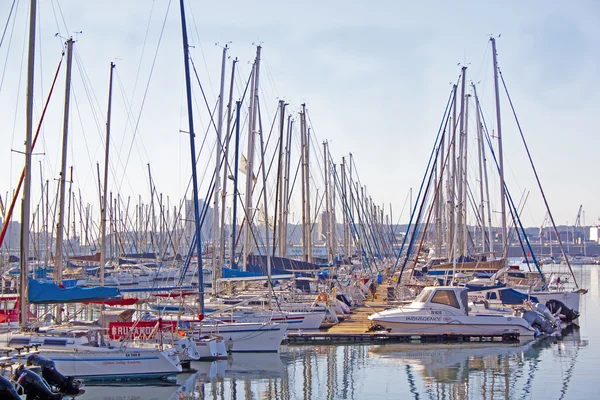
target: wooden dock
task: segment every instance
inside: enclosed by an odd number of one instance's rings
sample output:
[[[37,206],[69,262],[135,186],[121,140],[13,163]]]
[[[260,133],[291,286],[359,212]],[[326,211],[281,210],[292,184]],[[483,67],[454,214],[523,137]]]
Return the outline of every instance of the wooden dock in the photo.
[[[293,331],[287,333],[287,344],[331,344],[354,343],[380,343],[421,342],[514,342],[519,340],[519,336],[514,334],[491,336],[439,335],[411,335],[391,333],[385,330],[373,330],[373,322],[367,319],[372,314],[394,306],[386,302],[388,285],[378,285],[376,300],[366,301],[364,305],[356,308],[341,322],[329,328],[316,331]]]

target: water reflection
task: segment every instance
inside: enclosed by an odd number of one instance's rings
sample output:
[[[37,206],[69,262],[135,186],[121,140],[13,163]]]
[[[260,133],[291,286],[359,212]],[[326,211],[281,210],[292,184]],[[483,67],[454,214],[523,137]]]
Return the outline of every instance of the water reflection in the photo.
[[[496,343],[360,345],[326,346],[283,346],[280,354],[235,354],[227,360],[210,363],[192,363],[197,373],[178,376],[178,384],[170,386],[152,385],[116,387],[86,387],[87,392],[81,400],[209,399],[224,400],[259,399],[305,400],[314,399],[384,399],[399,398],[452,400],[457,399],[579,399],[598,398],[597,372],[600,368],[600,347],[600,323],[594,312],[600,307],[600,268],[596,266],[582,268],[581,286],[591,290],[582,300],[581,330],[574,330],[562,339],[524,342],[514,344]]]
[[[311,347],[307,346],[291,346],[284,348],[280,354],[235,354],[227,360],[210,363],[192,363],[197,373],[178,376],[177,384],[169,385],[148,384],[133,386],[96,387],[87,385],[83,400],[198,399],[234,400],[241,399],[303,399],[353,399],[403,397],[418,399],[527,399],[549,394],[551,398],[565,398],[572,389],[579,351],[589,343],[575,330],[561,341],[551,340],[533,341],[510,344],[484,343],[359,345]],[[575,398],[580,388],[574,387]]]

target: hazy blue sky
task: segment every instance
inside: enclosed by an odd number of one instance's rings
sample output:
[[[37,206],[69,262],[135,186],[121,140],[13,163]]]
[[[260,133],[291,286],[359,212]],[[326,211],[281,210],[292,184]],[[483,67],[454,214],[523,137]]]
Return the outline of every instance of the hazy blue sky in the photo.
[[[595,120],[600,104],[598,93],[600,5],[597,1],[558,2],[538,1],[475,2],[399,1],[210,2],[196,0],[187,2],[191,53],[209,104],[213,107],[218,94],[221,46],[230,41],[230,57],[240,59],[234,99],[240,95],[254,59],[255,44],[263,43],[261,94],[264,130],[268,131],[279,99],[285,99],[295,114],[306,101],[318,144],[327,139],[336,162],[349,153],[354,155],[361,181],[378,204],[392,204],[398,217],[409,189],[419,186],[448,96],[462,64],[468,66],[468,80],[477,83],[489,127],[495,127],[491,54],[488,36],[502,34],[497,42],[500,63],[557,223],[574,222],[579,204],[583,204],[588,225],[600,217],[599,187],[597,178],[598,126]],[[150,162],[157,190],[169,196],[172,203],[183,196],[189,177],[188,137],[179,130],[187,130],[179,2],[164,0],[43,0],[39,3],[36,72],[36,120],[51,82],[66,36],[76,37],[69,157],[68,165],[75,166],[74,188],[97,208],[96,162],[102,167],[109,64],[113,59],[117,63],[111,153],[111,190],[128,196],[149,198],[147,166]],[[19,0],[0,49],[1,72],[0,105],[2,152],[0,159],[0,192],[4,201],[16,184],[22,165],[22,156],[10,150],[23,150],[25,96],[27,1]],[[516,198],[531,190],[523,215],[526,225],[541,225],[545,211],[528,166],[506,100],[502,104],[506,159],[506,179]],[[51,180],[50,197],[54,196],[59,167],[64,71],[59,79],[37,149],[34,164],[34,209],[40,198],[40,162],[44,179]],[[215,135],[211,130],[199,162],[203,196],[210,179]],[[198,84],[194,82],[199,149],[209,121]],[[7,20],[12,1],[0,2],[0,25]],[[322,182],[315,161],[314,170],[316,185]]]

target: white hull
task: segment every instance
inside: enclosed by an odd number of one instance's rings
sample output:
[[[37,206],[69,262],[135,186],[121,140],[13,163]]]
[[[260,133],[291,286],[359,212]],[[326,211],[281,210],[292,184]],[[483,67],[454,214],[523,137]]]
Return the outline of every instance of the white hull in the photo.
[[[411,335],[456,335],[479,336],[498,336],[505,335],[534,336],[535,330],[525,324],[507,324],[507,318],[502,316],[482,315],[468,316],[460,318],[425,316],[412,316],[388,318],[378,318],[377,313],[368,318],[389,330],[393,333]],[[443,321],[447,318],[450,321]],[[421,323],[417,319],[422,319]]]
[[[52,359],[55,363],[57,368],[63,375],[92,380],[101,379],[114,380],[149,379],[162,379],[170,377],[182,371],[177,355],[173,349],[162,351],[155,349],[113,349],[101,349],[94,351],[48,350],[40,349],[40,355]]]
[[[315,330],[319,329],[325,317],[325,312],[296,312],[260,311],[239,312],[237,311],[230,314],[225,314],[216,318],[225,322],[248,322],[263,323],[267,322],[280,323],[284,323],[288,325],[287,330]]]
[[[520,289],[516,289],[522,292],[537,297],[540,303],[545,305],[547,301],[552,300],[556,300],[560,301],[566,305],[569,309],[576,311],[580,311],[580,293],[576,291],[554,291],[538,292],[534,291],[530,292]]]
[[[214,334],[222,337],[226,347],[229,352],[275,352],[279,351],[279,347],[285,336],[287,329],[287,324],[265,323],[211,323],[207,324],[203,323],[200,329],[200,335]]]
[[[227,358],[227,355],[225,345],[223,339],[215,337],[211,337],[209,338],[203,338],[196,341],[196,345],[199,351],[200,356],[198,360],[203,361],[209,361],[220,359]]]

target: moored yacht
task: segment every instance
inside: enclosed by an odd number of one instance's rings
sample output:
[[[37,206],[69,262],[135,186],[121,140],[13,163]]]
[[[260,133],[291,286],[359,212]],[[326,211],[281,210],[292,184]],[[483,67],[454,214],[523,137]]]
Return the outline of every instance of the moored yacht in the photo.
[[[536,330],[523,317],[513,314],[495,313],[485,309],[480,312],[472,312],[469,307],[467,289],[460,287],[441,287],[426,287],[414,301],[408,305],[372,314],[368,318],[372,321],[395,333],[411,335],[441,335],[446,334],[455,335],[492,336],[512,335],[531,336],[536,335]]]

